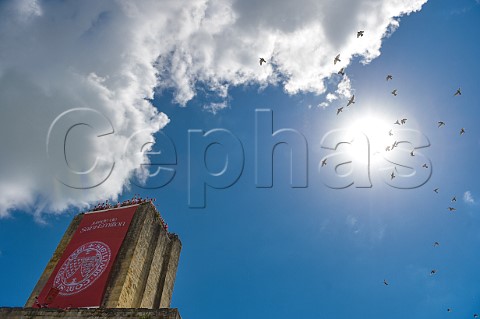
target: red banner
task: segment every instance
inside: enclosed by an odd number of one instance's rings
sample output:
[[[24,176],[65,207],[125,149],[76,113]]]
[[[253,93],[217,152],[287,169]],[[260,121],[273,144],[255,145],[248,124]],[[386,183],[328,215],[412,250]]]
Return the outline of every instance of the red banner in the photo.
[[[47,304],[48,308],[86,307],[100,307],[111,268],[125,237],[134,214],[138,206],[133,206],[105,211],[85,214],[63,254],[38,298],[41,305]]]

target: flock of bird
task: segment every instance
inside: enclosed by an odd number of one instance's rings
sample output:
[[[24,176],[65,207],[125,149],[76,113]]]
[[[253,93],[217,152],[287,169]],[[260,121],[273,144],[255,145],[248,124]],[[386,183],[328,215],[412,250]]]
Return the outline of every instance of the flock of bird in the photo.
[[[401,119],[397,120],[392,124],[397,125],[405,125],[407,121],[406,117]],[[390,147],[390,145],[385,148],[385,151],[390,151],[399,145],[396,140]],[[352,95],[348,101],[346,107],[350,107],[351,105],[355,103],[355,95]],[[333,60],[334,65],[341,61],[340,54],[337,54]],[[452,96],[462,96],[461,88],[458,88]],[[343,67],[336,73],[342,76],[345,76],[345,68]],[[443,121],[437,121],[438,129],[446,125],[447,124]],[[364,37],[364,31],[362,30],[357,32],[357,38]],[[389,74],[385,77],[387,82],[393,80],[393,75]],[[343,112],[344,108],[343,106],[337,109],[336,116]],[[394,89],[391,93],[395,98],[398,94],[398,90]],[[323,159],[321,163],[321,167],[327,165],[327,159]],[[448,210],[452,212],[456,211],[456,207],[450,206],[449,205]],[[435,275],[437,272],[436,268],[430,271],[431,276]],[[390,284],[385,278],[383,282],[384,286],[389,286]],[[260,58],[260,65],[267,62],[264,58]],[[457,202],[456,196],[452,196],[451,203]],[[436,240],[432,246],[437,247],[441,244]],[[465,134],[465,129],[461,127],[460,131],[460,135]],[[393,171],[390,176],[391,180],[395,178],[395,171]],[[421,167],[428,169],[428,166],[425,162]],[[439,188],[435,188],[433,191],[437,194],[439,193]],[[479,316],[476,312],[473,316],[474,318],[478,318]],[[411,156],[415,156],[413,149],[410,153]],[[452,312],[452,308],[447,308],[447,312]],[[392,130],[389,131],[389,136],[393,136]]]

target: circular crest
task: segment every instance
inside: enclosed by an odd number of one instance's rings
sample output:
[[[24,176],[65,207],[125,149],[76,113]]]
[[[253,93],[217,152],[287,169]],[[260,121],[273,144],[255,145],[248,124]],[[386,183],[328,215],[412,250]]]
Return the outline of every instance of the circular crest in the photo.
[[[111,251],[108,245],[102,242],[96,241],[92,241],[81,246],[74,251],[63,263],[55,277],[53,286],[59,289],[59,294],[64,296],[76,294],[84,290],[90,286],[100,277],[107,267],[111,257]]]

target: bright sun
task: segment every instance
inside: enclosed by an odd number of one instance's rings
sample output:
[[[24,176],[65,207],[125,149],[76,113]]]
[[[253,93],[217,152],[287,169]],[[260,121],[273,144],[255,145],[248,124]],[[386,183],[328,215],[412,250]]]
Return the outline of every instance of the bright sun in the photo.
[[[394,142],[392,132],[391,134],[392,125],[380,116],[365,116],[365,117],[355,120],[348,128],[355,140],[355,141],[351,146],[351,155],[359,160],[368,160],[367,153],[369,146],[369,156],[371,160],[380,157],[377,155],[385,153],[389,147],[390,149]]]

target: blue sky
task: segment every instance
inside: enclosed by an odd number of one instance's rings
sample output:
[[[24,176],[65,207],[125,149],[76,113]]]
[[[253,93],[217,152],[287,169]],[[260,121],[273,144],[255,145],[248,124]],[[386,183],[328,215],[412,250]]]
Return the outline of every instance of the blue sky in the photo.
[[[178,91],[172,88],[159,89],[152,98],[152,105],[167,115],[170,121],[162,130],[175,144],[178,162],[174,179],[164,188],[149,190],[134,186],[121,192],[119,199],[128,198],[137,193],[157,198],[157,206],[172,230],[180,236],[183,246],[172,303],[184,318],[346,318],[471,318],[474,313],[480,313],[480,259],[475,256],[480,247],[480,188],[479,184],[480,140],[478,97],[480,43],[480,4],[473,0],[438,0],[427,2],[420,11],[401,18],[399,28],[389,37],[382,40],[381,55],[365,65],[355,56],[346,69],[357,103],[337,116],[336,109],[347,104],[342,96],[324,108],[317,105],[325,101],[325,94],[303,93],[288,95],[282,85],[259,86],[256,82],[229,87],[227,106],[212,114],[202,106],[222,100],[197,83],[197,95],[182,107],[174,102]],[[423,186],[412,189],[393,188],[385,183],[377,171],[372,171],[372,188],[332,189],[325,185],[319,170],[321,159],[330,153],[321,147],[322,137],[331,130],[348,127],[368,115],[395,129],[395,119],[409,118],[405,127],[421,132],[432,144],[421,151],[431,162],[432,176]],[[41,223],[32,210],[13,208],[0,221],[0,305],[5,306],[23,306],[73,216],[79,211],[73,208],[43,214]],[[245,157],[243,172],[234,185],[223,189],[206,188],[206,208],[193,208],[188,206],[188,129],[208,130],[222,128],[232,132],[242,143]],[[273,188],[258,188],[255,183],[255,109],[272,109],[275,129],[290,128],[302,133],[308,143],[308,187],[294,189],[290,185],[290,156],[288,147],[281,145],[275,150]],[[226,149],[214,145],[207,154],[207,163],[213,172],[222,168]],[[327,92],[334,91],[340,77],[334,74],[327,82]],[[385,81],[386,74],[393,74],[393,81]],[[445,121],[446,125],[438,129],[437,121]],[[459,86],[463,95],[453,96]],[[398,89],[398,96],[392,97],[392,89]],[[466,133],[460,137],[460,128],[465,128]]]

